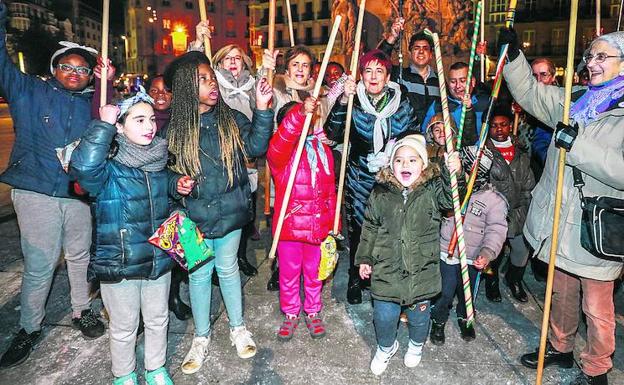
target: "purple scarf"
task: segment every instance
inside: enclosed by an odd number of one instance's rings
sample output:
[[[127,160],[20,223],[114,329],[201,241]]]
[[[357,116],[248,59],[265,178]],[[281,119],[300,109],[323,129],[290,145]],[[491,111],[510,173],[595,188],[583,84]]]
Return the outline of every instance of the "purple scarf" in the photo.
[[[611,107],[624,95],[624,76],[620,76],[600,85],[592,86],[585,92],[579,100],[575,102],[570,111],[570,115],[578,124],[586,125],[595,119],[597,115],[608,110]]]

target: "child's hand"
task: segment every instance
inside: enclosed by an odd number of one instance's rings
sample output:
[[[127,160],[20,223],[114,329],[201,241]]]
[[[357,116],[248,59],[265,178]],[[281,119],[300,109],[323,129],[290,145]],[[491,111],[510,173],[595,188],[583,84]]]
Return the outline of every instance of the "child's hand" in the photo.
[[[305,114],[310,114],[314,113],[319,104],[318,100],[315,98],[311,96],[309,96],[304,100],[303,105],[302,112]]]
[[[276,66],[276,60],[279,53],[279,50],[275,50],[272,52],[267,49],[265,49],[263,53],[262,60],[262,67],[267,69],[271,71],[275,70]]]
[[[107,81],[112,81],[115,75],[116,70],[109,58],[106,64],[104,64],[102,57],[98,57],[97,59],[97,63],[93,71],[95,76],[97,79],[101,79],[101,73],[103,68],[106,67],[107,69]]]
[[[215,26],[210,26],[210,24],[209,20],[204,20],[206,21],[201,21],[197,24],[195,29],[196,31],[196,39],[202,42],[203,44],[204,38],[212,39],[211,38],[211,34],[214,27]]]
[[[105,122],[110,124],[114,126],[117,121],[118,115],[120,111],[119,107],[115,105],[110,105],[108,104],[103,106],[99,108],[100,119]]]
[[[258,82],[256,88],[256,108],[259,110],[264,110],[268,109],[269,104],[273,96],[273,87],[268,83],[267,79],[263,77]]]
[[[370,265],[366,264],[361,264],[359,267],[359,272],[361,279],[369,279],[372,272],[372,268]]]
[[[473,265],[474,267],[479,270],[483,270],[488,264],[488,259],[482,256],[479,256],[474,260]]]
[[[486,55],[487,53],[487,41],[483,41],[485,42],[479,42],[477,45],[476,50],[476,54],[479,55]]]
[[[179,194],[183,196],[186,196],[190,194],[195,185],[196,181],[189,177],[189,176],[186,175],[179,178],[176,185],[176,189]]]
[[[349,75],[346,80],[344,84],[344,92],[341,99],[341,104],[345,104],[347,103],[350,96],[356,94],[356,83],[354,78],[353,75]]]
[[[450,173],[456,173],[456,174],[460,173],[462,168],[460,159],[458,151],[454,151],[450,153],[445,153],[445,159],[446,165]]]

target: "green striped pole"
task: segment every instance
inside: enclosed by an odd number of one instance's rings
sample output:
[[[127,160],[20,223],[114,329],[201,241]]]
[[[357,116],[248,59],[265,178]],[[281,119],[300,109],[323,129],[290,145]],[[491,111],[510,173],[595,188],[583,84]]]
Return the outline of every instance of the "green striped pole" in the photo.
[[[479,37],[479,28],[482,11],[482,2],[480,1],[477,5],[473,34],[472,38],[468,71],[466,79],[466,85],[464,97],[464,100],[470,96],[473,69],[476,55],[475,55],[478,37]],[[460,150],[465,121],[465,117],[467,108],[463,102],[457,136],[457,149]]]
[[[465,246],[459,192],[458,187],[457,176],[455,172],[450,172],[452,199],[453,203],[456,233],[458,234],[458,240],[460,259],[461,274],[465,301],[467,318],[467,324],[470,325],[474,322],[474,312],[473,308]],[[454,153],[454,148],[452,138],[453,134],[451,129],[445,80],[439,39],[438,34],[426,29],[425,32],[433,38],[437,70],[439,82],[445,134],[446,148],[447,154]]]

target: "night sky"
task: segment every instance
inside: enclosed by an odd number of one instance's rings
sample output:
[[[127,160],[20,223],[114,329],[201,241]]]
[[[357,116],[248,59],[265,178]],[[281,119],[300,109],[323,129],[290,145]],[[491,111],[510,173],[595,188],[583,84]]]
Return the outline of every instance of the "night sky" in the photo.
[[[124,20],[123,20],[125,0],[110,0],[110,17],[111,29],[123,29]],[[72,0],[52,0],[53,7],[57,16],[60,20],[70,17]],[[82,0],[86,3],[94,8],[101,9],[102,5],[102,0]]]

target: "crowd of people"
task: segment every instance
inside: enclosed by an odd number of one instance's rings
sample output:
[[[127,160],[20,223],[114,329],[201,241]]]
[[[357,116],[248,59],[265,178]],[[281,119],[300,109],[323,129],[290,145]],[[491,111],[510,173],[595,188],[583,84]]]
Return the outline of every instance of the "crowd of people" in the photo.
[[[420,31],[409,38],[409,67],[399,69],[390,59],[405,23],[398,18],[378,48],[364,52],[359,59],[358,80],[337,62],[330,63],[323,79],[318,78],[316,58],[307,46],[297,45],[282,53],[265,50],[258,72],[243,48],[233,44],[220,48],[210,62],[201,44],[212,32],[207,23],[200,23],[187,53],[173,60],[162,75],[153,76],[148,87],[120,100],[108,100],[99,110],[98,79],[106,67],[109,84],[115,69],[90,48],[67,42],[51,58],[51,76],[46,80],[22,73],[11,61],[5,45],[7,8],[0,2],[0,86],[6,93],[17,134],[9,166],[0,179],[13,187],[12,198],[19,225],[24,262],[19,331],[0,360],[3,369],[23,363],[40,339],[45,306],[61,251],[66,264],[71,288],[72,322],[87,340],[102,336],[107,328],[90,306],[89,285],[98,282],[108,321],[112,383],[118,385],[138,384],[135,349],[138,334],[145,333],[145,381],[149,384],[173,384],[166,367],[169,310],[180,320],[194,319],[194,338],[180,368],[187,376],[200,370],[210,346],[212,330],[210,314],[212,286],[218,284],[225,305],[231,341],[241,359],[253,358],[258,348],[245,324],[240,274],[257,275],[257,269],[246,259],[247,240],[258,236],[254,222],[258,183],[257,159],[266,159],[273,179],[272,206],[278,214],[284,204],[289,175],[296,173],[277,249],[278,259],[267,288],[278,290],[282,321],[276,323],[276,339],[290,341],[302,319],[312,338],[323,338],[332,328],[323,321],[322,282],[318,277],[322,243],[334,226],[340,158],[347,155],[344,219],[348,264],[347,303],[362,303],[362,290],[370,289],[377,346],[369,368],[380,376],[398,350],[397,329],[405,321],[410,336],[403,364],[413,368],[421,362],[427,340],[436,345],[445,344],[445,327],[454,303],[460,334],[465,341],[475,340],[476,330],[467,312],[455,234],[451,181],[455,176],[461,198],[469,194],[463,225],[472,296],[482,274],[488,301],[500,302],[499,269],[515,301],[528,302],[522,279],[530,259],[548,262],[552,228],[558,149],[567,151],[551,318],[545,364],[571,368],[581,309],[587,320],[587,343],[581,354],[582,370],[570,385],[605,384],[615,346],[614,282],[622,276],[622,261],[597,258],[580,246],[581,204],[572,176],[572,166],[583,172],[586,194],[624,198],[622,109],[624,96],[624,32],[606,34],[594,40],[582,58],[589,83],[576,93],[571,125],[562,125],[564,91],[556,83],[555,65],[543,57],[527,62],[513,29],[501,29],[497,43],[509,45],[504,73],[507,89],[491,107],[487,84],[480,84],[465,62],[451,63],[446,74],[451,122],[445,128],[439,77],[431,65],[434,55],[432,39]],[[188,274],[148,239],[175,209],[194,221],[215,257]],[[299,165],[292,163],[307,115],[313,115]],[[351,135],[344,144],[348,100],[354,98]],[[522,365],[537,368],[538,352],[522,355]],[[188,277],[190,304],[182,302],[179,285]],[[62,163],[59,155],[73,142],[71,161]],[[475,184],[470,191],[465,180],[475,171]],[[448,152],[446,136],[451,131],[454,149]],[[312,92],[318,82],[324,83],[318,96]],[[276,75],[271,85],[266,76],[272,70]]]

